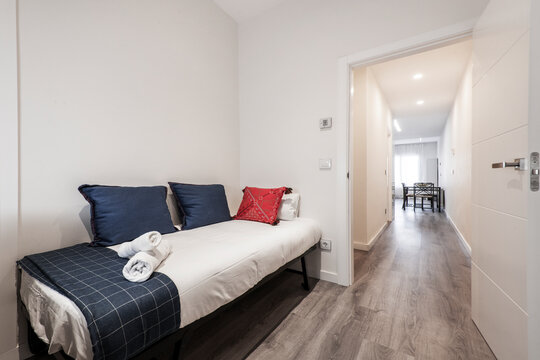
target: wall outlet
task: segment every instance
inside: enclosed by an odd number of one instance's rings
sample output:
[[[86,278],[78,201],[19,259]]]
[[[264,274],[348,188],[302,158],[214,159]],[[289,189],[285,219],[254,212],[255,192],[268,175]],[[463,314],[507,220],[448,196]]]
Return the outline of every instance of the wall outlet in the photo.
[[[321,239],[320,242],[320,248],[324,250],[331,250],[332,246],[332,242],[331,240]]]

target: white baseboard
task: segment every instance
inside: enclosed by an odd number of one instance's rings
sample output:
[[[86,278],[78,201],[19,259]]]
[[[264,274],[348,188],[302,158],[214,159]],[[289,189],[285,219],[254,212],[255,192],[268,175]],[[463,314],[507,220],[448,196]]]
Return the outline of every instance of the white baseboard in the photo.
[[[319,279],[322,280],[331,282],[336,283],[338,283],[338,275],[337,273],[324,270],[320,270],[320,274]]]
[[[388,220],[368,242],[369,243],[365,244],[358,242],[354,242],[353,245],[354,249],[359,250],[366,251],[370,251],[373,246],[380,237],[384,231],[388,226],[391,223]]]
[[[0,360],[18,360],[19,358],[19,354],[18,347],[16,347],[4,353],[0,354]]]
[[[472,251],[471,247],[463,235],[458,228],[449,214],[445,210],[445,214],[447,218],[452,226],[462,244],[469,255],[470,257],[471,255]]]
[[[354,249],[356,250],[367,251],[365,252],[370,251],[370,250],[372,246],[371,244],[365,244],[358,242],[354,242],[353,245]]]
[[[309,259],[307,262],[307,268],[308,276],[310,277],[335,283],[338,283],[338,273],[320,269],[315,266],[310,266]],[[299,261],[291,266],[290,265],[290,269],[301,272],[302,270]]]

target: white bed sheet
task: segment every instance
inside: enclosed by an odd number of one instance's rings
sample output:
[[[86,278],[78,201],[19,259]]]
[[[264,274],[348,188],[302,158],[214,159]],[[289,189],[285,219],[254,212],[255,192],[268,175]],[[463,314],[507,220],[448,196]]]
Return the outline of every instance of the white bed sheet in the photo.
[[[181,312],[181,328],[207,315],[246,292],[266,276],[300,255],[320,240],[321,230],[317,223],[310,219],[298,218],[291,221],[282,221],[276,226],[248,221],[235,220],[165,235],[172,247],[172,252],[157,270],[165,274],[173,280],[180,294]],[[31,324],[39,337],[50,345],[49,352],[53,353],[63,348],[66,353],[74,358],[83,360],[92,358],[90,339],[84,316],[76,305],[70,300],[22,271],[20,297],[29,311]],[[117,250],[119,245],[110,248]]]

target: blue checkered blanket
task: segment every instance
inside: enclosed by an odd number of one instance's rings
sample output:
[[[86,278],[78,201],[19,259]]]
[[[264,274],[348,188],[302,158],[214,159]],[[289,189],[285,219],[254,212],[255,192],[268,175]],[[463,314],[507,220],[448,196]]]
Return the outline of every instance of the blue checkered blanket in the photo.
[[[49,252],[26,256],[17,263],[30,275],[72,300],[80,309],[86,319],[92,342],[94,359],[126,359],[135,355],[165,336],[180,328],[180,304],[178,291],[172,280],[162,273],[154,273],[147,281],[140,283],[129,282],[122,276],[122,270],[127,260],[118,257],[117,253],[111,249],[100,247],[91,247],[86,244],[80,244]]]

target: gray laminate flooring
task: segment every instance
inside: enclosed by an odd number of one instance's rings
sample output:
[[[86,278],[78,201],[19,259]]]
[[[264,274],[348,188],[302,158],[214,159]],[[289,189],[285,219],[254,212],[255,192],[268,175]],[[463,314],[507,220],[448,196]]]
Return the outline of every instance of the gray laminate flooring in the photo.
[[[249,356],[249,360],[284,359],[490,359],[495,358],[471,319],[470,270],[470,258],[464,251],[455,233],[444,214],[398,209],[396,213],[396,218],[369,253],[355,251],[355,282],[348,289],[321,280],[313,290],[287,317]]]
[[[395,219],[370,252],[355,251],[355,282],[348,288],[324,281],[318,281],[309,295],[299,288],[300,275],[292,273],[285,273],[253,294],[209,327],[201,330],[200,334],[188,350],[188,359],[241,359],[246,357],[250,360],[297,359],[423,359],[496,359],[471,320],[470,297],[470,258],[464,251],[458,238],[444,214],[397,209]]]

